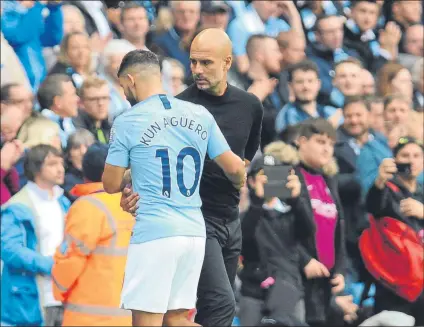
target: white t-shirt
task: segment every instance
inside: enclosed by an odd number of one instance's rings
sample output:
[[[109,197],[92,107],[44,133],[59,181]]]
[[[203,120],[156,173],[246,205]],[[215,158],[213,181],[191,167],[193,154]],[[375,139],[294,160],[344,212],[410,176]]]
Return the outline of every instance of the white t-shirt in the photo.
[[[42,189],[36,184],[30,181],[28,183],[29,196],[33,203],[39,217],[39,224],[38,222],[39,233],[40,251],[43,256],[54,256],[56,249],[61,243],[63,239],[64,229],[64,214],[58,200],[63,194],[63,189],[58,186],[54,186],[54,194],[52,199],[47,191]],[[43,277],[44,297],[44,306],[48,307],[61,305],[61,302],[55,300],[53,295],[52,282],[51,278],[47,276]]]

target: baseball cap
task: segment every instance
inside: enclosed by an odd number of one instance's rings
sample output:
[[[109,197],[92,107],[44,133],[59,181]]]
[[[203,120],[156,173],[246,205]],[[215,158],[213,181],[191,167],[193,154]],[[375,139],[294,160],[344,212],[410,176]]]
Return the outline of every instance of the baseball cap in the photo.
[[[396,157],[399,151],[404,147],[409,144],[415,144],[419,146],[424,150],[424,147],[422,142],[412,137],[401,137],[398,141],[397,145],[393,148],[393,156]]]
[[[87,150],[83,158],[82,168],[83,172],[83,176],[87,179],[92,182],[101,182],[105,164],[108,151],[108,146],[104,144],[98,142],[91,145]]]
[[[222,13],[229,12],[230,8],[228,5],[225,1],[202,1],[201,11],[207,13],[213,14],[214,13]]]

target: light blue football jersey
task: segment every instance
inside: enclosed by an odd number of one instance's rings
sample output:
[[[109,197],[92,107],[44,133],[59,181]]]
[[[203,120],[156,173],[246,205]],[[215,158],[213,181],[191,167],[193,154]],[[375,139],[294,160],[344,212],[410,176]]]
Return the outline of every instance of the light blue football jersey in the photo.
[[[229,150],[229,146],[211,114],[202,106],[163,95],[155,95],[139,103],[116,118],[112,127],[109,150],[106,162],[111,165],[122,167],[131,167],[133,189],[140,197],[131,243],[142,243],[165,237],[182,236],[190,236],[205,237],[205,228],[203,216],[200,208],[202,203],[199,194],[199,189],[206,153],[212,159]]]

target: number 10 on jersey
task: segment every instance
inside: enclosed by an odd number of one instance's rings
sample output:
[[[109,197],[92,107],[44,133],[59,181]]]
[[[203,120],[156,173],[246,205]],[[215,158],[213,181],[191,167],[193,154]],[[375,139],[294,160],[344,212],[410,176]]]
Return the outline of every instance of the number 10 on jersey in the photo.
[[[176,167],[172,169],[176,169],[177,183],[179,190],[183,196],[188,197],[192,196],[196,189],[198,185],[200,176],[201,168],[201,158],[199,152],[195,148],[191,147],[187,147],[182,149],[179,153],[177,157],[177,162]],[[169,152],[167,148],[163,148],[156,151],[156,158],[161,158],[162,172],[162,195],[166,197],[170,198],[171,194],[171,167],[170,163]],[[192,157],[195,165],[195,176],[193,184],[190,188],[187,188],[184,182],[184,159],[188,156]]]

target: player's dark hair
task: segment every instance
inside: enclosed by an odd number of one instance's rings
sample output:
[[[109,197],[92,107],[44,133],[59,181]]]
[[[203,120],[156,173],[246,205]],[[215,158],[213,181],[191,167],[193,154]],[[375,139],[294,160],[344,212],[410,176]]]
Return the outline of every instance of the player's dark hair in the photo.
[[[343,17],[336,14],[327,14],[323,13],[323,14],[318,15],[314,25],[314,29],[319,32],[319,25],[321,21],[327,19],[335,17],[339,18],[341,17]]]
[[[297,71],[307,72],[308,71],[314,71],[319,79],[319,70],[317,64],[310,60],[304,60],[296,64],[292,65],[287,68],[288,72],[288,82],[292,82],[294,73]]]
[[[119,77],[125,73],[129,69],[137,65],[144,65],[153,67],[156,66],[160,70],[160,64],[158,56],[152,52],[147,50],[133,50],[126,54],[122,61],[119,69],[117,75]]]
[[[125,19],[125,16],[127,12],[133,9],[137,9],[141,8],[145,10],[146,12],[146,9],[141,5],[137,2],[131,1],[127,1],[129,2],[124,2],[124,3],[121,8],[120,18],[120,22],[123,23]],[[146,19],[147,17],[147,11],[146,13]]]

